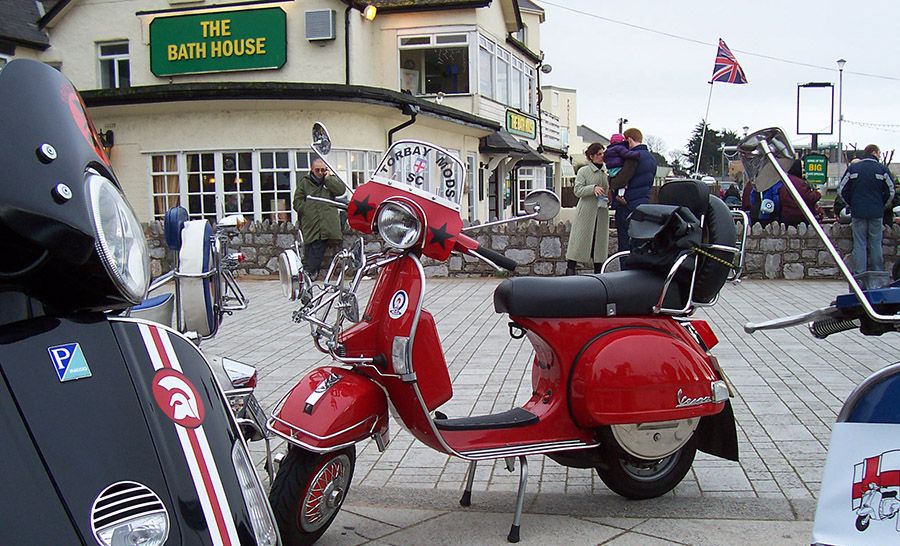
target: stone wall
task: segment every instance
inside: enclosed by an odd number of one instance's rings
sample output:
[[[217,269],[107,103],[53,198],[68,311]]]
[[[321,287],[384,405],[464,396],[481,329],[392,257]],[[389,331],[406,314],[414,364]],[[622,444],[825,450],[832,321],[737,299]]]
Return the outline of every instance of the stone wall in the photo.
[[[756,223],[747,239],[744,277],[773,279],[842,278],[839,270],[813,229],[803,225],[797,228],[774,224],[764,227]],[[469,233],[481,244],[517,261],[520,265],[515,274],[520,276],[531,275],[545,276],[562,275],[565,269],[565,254],[570,228],[570,224],[540,224],[526,222],[493,226]],[[230,238],[231,251],[242,251],[247,259],[239,268],[244,273],[256,276],[277,276],[277,257],[283,250],[291,247],[296,239],[297,226],[290,223],[272,223],[266,221],[247,224],[241,233]],[[428,276],[480,276],[496,274],[494,270],[479,260],[468,256],[452,255],[447,262],[423,261]],[[163,242],[163,231],[161,222],[153,222],[145,227],[152,260],[151,270],[154,277],[169,269],[170,261]],[[823,227],[842,255],[848,255],[853,245],[849,225],[831,224]],[[895,225],[885,231],[883,246],[887,270],[897,258],[900,241],[900,226]],[[372,252],[382,248],[378,236],[368,236],[366,250]],[[610,231],[610,254],[617,248],[615,230]],[[357,235],[352,232],[345,232],[345,244],[349,244]],[[584,271],[590,270],[586,265],[580,264]]]

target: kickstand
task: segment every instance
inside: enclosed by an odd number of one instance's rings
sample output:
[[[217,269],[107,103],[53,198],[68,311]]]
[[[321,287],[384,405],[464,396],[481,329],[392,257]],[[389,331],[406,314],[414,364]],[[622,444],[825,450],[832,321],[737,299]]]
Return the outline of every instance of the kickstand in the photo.
[[[477,461],[472,460],[469,464],[467,472],[465,489],[459,503],[462,507],[467,507],[471,505],[471,494]]]
[[[519,456],[520,464],[520,477],[517,497],[513,523],[507,538],[508,542],[513,543],[518,543],[520,539],[520,524],[523,507],[528,474],[526,456]]]

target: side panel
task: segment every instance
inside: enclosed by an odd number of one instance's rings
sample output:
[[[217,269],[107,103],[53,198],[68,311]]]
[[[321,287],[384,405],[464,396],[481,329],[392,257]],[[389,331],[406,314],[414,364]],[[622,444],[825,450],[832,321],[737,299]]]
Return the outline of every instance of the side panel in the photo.
[[[324,366],[313,370],[301,379],[278,406],[268,424],[269,430],[293,443],[314,451],[324,452],[365,439],[375,434],[386,435],[388,428],[387,405],[386,395],[373,381],[350,370],[333,366]]]
[[[633,328],[625,327],[608,331],[589,342],[575,364],[570,383],[571,411],[575,420],[580,426],[591,427],[613,424],[665,421],[715,414],[723,409],[724,403],[704,403],[686,406],[683,401],[711,397],[711,382],[719,379],[707,360],[705,354],[690,344],[687,338],[674,335],[669,331],[647,327]]]

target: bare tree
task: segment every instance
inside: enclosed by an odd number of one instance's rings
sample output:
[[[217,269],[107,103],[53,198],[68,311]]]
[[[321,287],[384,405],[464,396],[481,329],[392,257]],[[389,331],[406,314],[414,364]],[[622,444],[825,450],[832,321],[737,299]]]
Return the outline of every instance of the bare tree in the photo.
[[[665,151],[666,145],[663,139],[659,137],[652,135],[647,135],[644,142],[646,144],[650,151],[658,153],[662,155]]]

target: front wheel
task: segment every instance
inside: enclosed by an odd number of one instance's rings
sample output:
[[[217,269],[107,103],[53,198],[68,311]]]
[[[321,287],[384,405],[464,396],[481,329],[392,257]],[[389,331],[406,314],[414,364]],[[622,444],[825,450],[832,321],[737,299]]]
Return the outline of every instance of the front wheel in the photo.
[[[352,478],[355,461],[355,445],[345,449],[325,454],[317,454],[298,448],[291,448],[283,460],[273,481],[269,499],[285,546],[302,546],[314,544],[325,532],[337,515],[349,489]]]
[[[656,498],[670,491],[682,481],[692,465],[696,452],[695,438],[691,437],[682,447],[670,455],[659,459],[649,460],[641,459],[627,453],[618,444],[611,433],[603,434],[600,449],[603,465],[595,468],[603,483],[614,492],[626,498],[637,500]]]
[[[856,519],[855,526],[858,531],[862,532],[866,530],[869,526],[870,522],[870,517],[867,515],[859,515]]]

